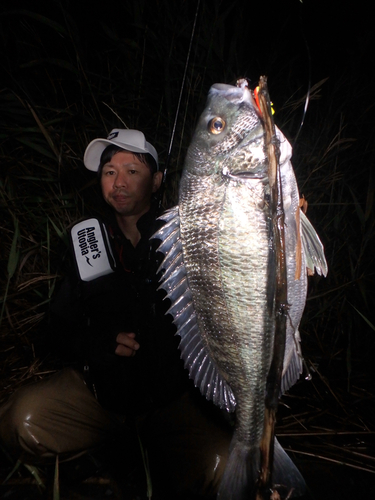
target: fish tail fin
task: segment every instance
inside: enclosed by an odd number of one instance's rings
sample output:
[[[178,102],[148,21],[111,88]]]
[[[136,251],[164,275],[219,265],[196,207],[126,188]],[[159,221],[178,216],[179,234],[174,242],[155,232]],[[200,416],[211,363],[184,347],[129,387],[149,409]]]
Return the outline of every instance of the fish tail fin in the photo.
[[[275,437],[274,445],[274,449],[273,472],[272,476],[274,485],[280,485],[286,493],[292,492],[290,497],[296,497],[304,495],[306,491],[306,484],[301,474],[293,462],[279,443]]]
[[[259,473],[260,459],[260,453],[258,448],[251,447],[238,440],[234,436],[231,444],[230,451],[227,463],[220,485],[217,497],[217,500],[248,500],[254,492],[255,488],[255,484]]]
[[[260,451],[258,447],[251,447],[240,441],[234,435],[230,450],[228,461],[222,478],[217,497],[217,500],[247,500],[254,496],[260,468]],[[304,495],[306,491],[306,484],[300,472],[275,437],[274,448],[274,455],[272,481],[279,491],[290,494],[290,498],[297,497]]]

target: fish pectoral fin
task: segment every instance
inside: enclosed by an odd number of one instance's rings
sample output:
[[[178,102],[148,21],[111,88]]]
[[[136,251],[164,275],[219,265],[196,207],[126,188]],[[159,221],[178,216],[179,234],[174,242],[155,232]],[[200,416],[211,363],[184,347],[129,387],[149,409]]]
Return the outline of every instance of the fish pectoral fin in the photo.
[[[314,274],[315,270],[320,275],[327,276],[328,268],[324,253],[324,248],[315,230],[303,211],[300,211],[301,227],[301,233],[302,247],[305,255],[307,268],[309,275]]]

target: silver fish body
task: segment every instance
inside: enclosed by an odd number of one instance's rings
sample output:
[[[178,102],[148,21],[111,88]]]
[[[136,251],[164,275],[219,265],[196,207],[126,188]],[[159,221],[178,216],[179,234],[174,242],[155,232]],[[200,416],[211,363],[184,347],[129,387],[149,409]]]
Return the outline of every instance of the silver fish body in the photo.
[[[236,412],[236,423],[228,462],[219,493],[219,499],[242,499],[251,492],[260,469],[259,444],[263,431],[266,381],[272,357],[275,326],[275,281],[276,265],[272,215],[270,208],[270,191],[265,150],[263,124],[248,88],[217,84],[210,89],[206,107],[200,118],[186,157],[180,188],[179,205],[163,216],[167,224],[154,236],[162,240],[160,250],[165,253],[163,284],[172,304],[170,310],[181,337],[180,350],[191,377],[204,395],[223,408]],[[285,218],[288,312],[282,391],[294,384],[302,371],[298,327],[306,300],[307,282],[306,265],[315,266],[319,273],[326,274],[326,265],[321,244],[312,227],[300,211],[298,189],[290,162],[291,148],[278,130],[281,155],[281,173]],[[284,473],[277,470],[290,469],[285,483],[303,490],[303,479],[281,447],[275,442],[275,471],[278,481]],[[312,252],[308,259],[305,252]]]

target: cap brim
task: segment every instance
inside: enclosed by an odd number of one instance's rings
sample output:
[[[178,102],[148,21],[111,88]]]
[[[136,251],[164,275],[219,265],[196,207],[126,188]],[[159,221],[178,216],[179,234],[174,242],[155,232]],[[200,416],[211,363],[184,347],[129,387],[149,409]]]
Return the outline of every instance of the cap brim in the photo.
[[[148,154],[149,151],[135,146],[126,144],[122,142],[120,143],[114,140],[102,139],[94,139],[87,147],[84,156],[84,164],[87,169],[92,171],[97,172],[99,168],[100,160],[102,154],[105,148],[109,145],[115,145],[131,152]]]

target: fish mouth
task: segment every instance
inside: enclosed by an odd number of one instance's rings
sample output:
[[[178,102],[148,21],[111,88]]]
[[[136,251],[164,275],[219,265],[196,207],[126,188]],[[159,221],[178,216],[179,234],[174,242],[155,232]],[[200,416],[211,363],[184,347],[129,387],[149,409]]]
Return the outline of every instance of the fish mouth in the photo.
[[[261,179],[265,179],[267,176],[267,174],[260,172],[243,171],[231,172],[228,167],[223,167],[222,172],[223,176],[229,178],[237,180],[244,180]]]
[[[240,172],[231,174],[231,175],[236,178],[249,179],[263,179],[267,176],[265,174],[257,172]]]
[[[249,89],[247,86],[243,86],[235,87],[230,85],[217,83],[219,84],[213,84],[210,89],[210,93],[213,95],[217,94],[221,95],[227,99],[228,101],[240,103],[241,102],[245,102],[252,105],[256,110],[256,105]]]

